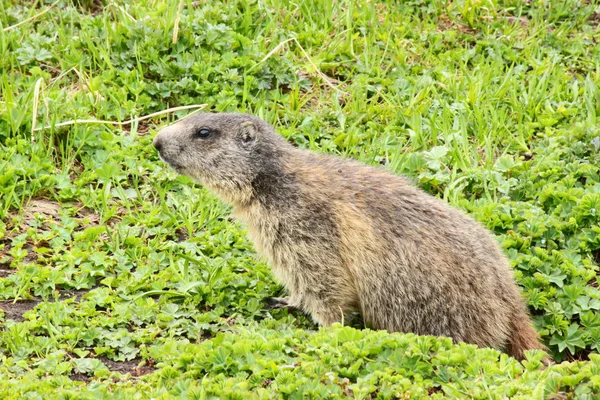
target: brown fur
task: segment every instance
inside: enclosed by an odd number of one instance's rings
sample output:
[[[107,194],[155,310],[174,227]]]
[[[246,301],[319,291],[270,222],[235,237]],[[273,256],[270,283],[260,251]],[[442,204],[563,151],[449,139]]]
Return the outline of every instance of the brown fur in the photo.
[[[521,360],[526,349],[544,349],[532,325],[506,259],[491,234],[470,217],[411,185],[408,181],[383,170],[354,161],[297,149],[290,145],[266,123],[251,116],[239,114],[198,114],[166,128],[157,135],[154,142],[162,158],[178,171],[199,181],[235,207],[234,215],[247,225],[250,237],[259,253],[271,264],[275,276],[289,291],[288,305],[304,310],[319,324],[326,325],[341,321],[353,311],[359,311],[367,324],[377,329],[452,337],[454,341],[501,349]],[[204,128],[211,133],[205,138],[197,136]]]

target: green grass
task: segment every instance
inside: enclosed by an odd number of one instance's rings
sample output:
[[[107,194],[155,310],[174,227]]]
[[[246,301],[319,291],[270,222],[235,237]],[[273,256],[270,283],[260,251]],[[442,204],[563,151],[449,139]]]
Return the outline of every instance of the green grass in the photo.
[[[183,2],[176,44],[172,43],[179,1],[60,1],[45,14],[14,28],[8,28],[48,8],[53,2],[0,1],[0,398],[124,398],[316,398],[352,396],[356,398],[465,398],[488,399],[597,398],[600,394],[600,278],[600,154],[600,7],[596,1],[423,1],[384,2],[274,1]],[[540,334],[559,365],[541,369],[541,353],[535,352],[522,364],[493,350],[451,344],[448,339],[376,332],[341,326],[319,330],[303,315],[263,309],[262,299],[282,292],[266,264],[256,259],[243,227],[228,219],[228,208],[199,186],[169,170],[158,158],[150,142],[157,129],[191,112],[180,111],[125,125],[91,124],[55,125],[77,119],[125,121],[173,107],[206,103],[209,110],[250,112],[264,119],[301,147],[355,158],[411,177],[420,187],[468,212],[492,230],[506,251]]]

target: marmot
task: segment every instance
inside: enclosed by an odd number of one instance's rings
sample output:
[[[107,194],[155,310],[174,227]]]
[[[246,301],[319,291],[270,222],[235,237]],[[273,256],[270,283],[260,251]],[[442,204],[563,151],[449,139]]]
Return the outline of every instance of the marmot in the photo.
[[[446,336],[456,341],[503,350],[518,359],[523,359],[525,349],[543,349],[505,257],[491,233],[469,216],[419,189],[406,180],[383,169],[366,165],[354,160],[299,149],[290,144],[267,123],[250,115],[231,113],[204,113],[191,116],[161,130],[153,142],[162,159],[178,172],[198,181],[234,207],[234,216],[247,225],[249,236],[259,254],[269,262],[276,277],[289,292],[288,305],[310,314],[316,323],[327,326],[342,321],[355,311],[359,312],[367,325],[373,328],[427,335]]]

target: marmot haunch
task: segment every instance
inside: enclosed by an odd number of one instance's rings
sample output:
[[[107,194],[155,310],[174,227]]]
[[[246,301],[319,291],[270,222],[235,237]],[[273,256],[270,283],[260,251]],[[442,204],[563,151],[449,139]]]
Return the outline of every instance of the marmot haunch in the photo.
[[[234,216],[247,225],[249,236],[259,254],[269,262],[276,277],[289,292],[288,305],[309,313],[316,323],[326,326],[339,321],[358,310],[367,325],[377,329],[450,337],[456,342],[465,342],[504,351],[518,359],[523,359],[525,349],[543,349],[505,257],[491,234],[472,218],[412,185],[406,180],[383,169],[366,165],[357,161],[295,148],[265,122],[250,115],[230,113],[205,113],[191,116],[161,130],[153,140],[163,160],[178,172],[197,180],[234,207]]]

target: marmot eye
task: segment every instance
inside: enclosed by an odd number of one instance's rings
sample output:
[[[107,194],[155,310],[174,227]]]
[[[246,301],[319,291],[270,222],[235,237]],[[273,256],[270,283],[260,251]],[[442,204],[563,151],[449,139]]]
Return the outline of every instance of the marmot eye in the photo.
[[[210,136],[211,135],[211,131],[205,128],[197,130],[194,134],[194,136],[198,138],[206,138]]]

